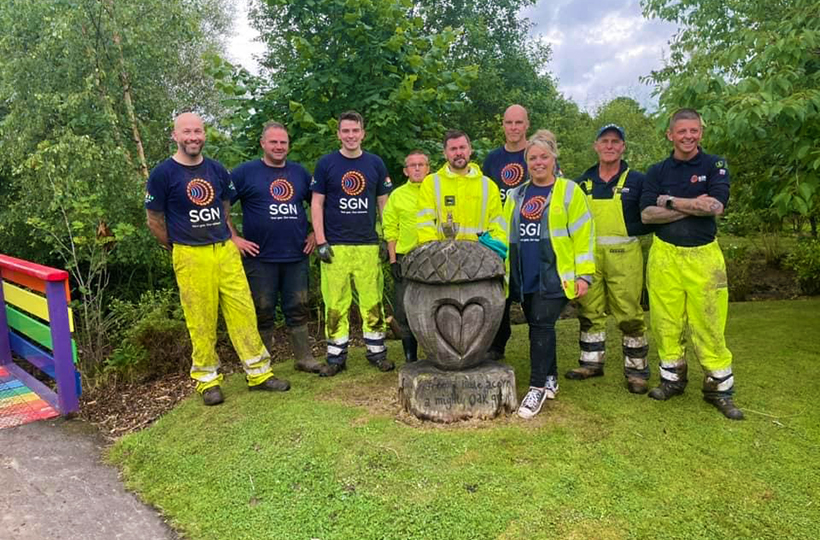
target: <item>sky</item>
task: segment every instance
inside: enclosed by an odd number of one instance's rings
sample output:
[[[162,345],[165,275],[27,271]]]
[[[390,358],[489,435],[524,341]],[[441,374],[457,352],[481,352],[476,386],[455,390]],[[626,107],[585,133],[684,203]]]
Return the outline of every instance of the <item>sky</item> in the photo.
[[[522,12],[522,16],[529,18],[535,24],[533,35],[548,42],[552,48],[552,59],[547,68],[557,80],[559,91],[589,112],[594,112],[597,106],[618,96],[629,96],[651,110],[655,107],[655,101],[651,96],[652,88],[639,82],[640,77],[662,67],[664,57],[668,52],[668,42],[678,27],[665,21],[647,20],[642,17],[639,0],[540,0],[535,6]],[[263,52],[262,44],[253,41],[256,32],[248,26],[244,2],[239,2],[236,9],[235,35],[228,43],[229,57],[254,73],[259,69],[253,57]]]

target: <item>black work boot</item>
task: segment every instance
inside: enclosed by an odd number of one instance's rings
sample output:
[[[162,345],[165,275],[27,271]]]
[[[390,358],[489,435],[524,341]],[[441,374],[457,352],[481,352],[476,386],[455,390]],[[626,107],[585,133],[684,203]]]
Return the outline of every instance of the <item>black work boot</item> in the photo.
[[[205,389],[201,394],[204,405],[209,406],[219,405],[224,402],[224,398],[220,386],[215,386]]]
[[[247,387],[252,391],[274,391],[281,392],[290,390],[290,385],[289,381],[277,379],[276,377],[270,377],[260,384]]]
[[[290,338],[293,352],[296,359],[294,366],[296,370],[305,372],[318,373],[322,368],[322,363],[314,359],[310,346],[308,330],[307,325],[290,328]]]
[[[685,389],[685,383],[681,384],[680,382],[673,382],[662,380],[659,386],[649,391],[648,396],[653,399],[663,401],[667,400],[674,396],[683,394]]]
[[[715,407],[727,418],[733,420],[743,420],[744,416],[743,412],[735,406],[731,397],[725,396],[712,396],[704,395],[704,400]]]
[[[601,367],[582,366],[571,370],[565,373],[565,378],[572,380],[582,380],[590,378],[604,376],[603,364]]]
[[[402,339],[402,345],[406,362],[409,363],[418,361],[417,353],[418,345],[416,338],[412,336],[408,337]]]
[[[335,363],[328,363],[323,365],[322,365],[318,375],[321,377],[332,377],[345,370],[347,365],[344,363],[339,364]]]

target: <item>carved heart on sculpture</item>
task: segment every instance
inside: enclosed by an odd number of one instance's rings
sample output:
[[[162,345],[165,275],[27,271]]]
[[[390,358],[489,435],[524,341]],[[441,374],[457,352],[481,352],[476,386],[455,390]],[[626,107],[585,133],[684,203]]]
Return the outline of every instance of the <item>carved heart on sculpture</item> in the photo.
[[[444,304],[438,308],[435,319],[437,330],[444,339],[458,354],[463,356],[473,343],[475,334],[484,327],[484,307],[477,303],[469,303],[463,307],[452,304]]]

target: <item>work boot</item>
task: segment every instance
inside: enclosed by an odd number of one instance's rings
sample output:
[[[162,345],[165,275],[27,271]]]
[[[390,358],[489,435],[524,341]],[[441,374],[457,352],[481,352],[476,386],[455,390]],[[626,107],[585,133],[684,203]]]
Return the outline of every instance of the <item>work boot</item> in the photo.
[[[673,396],[680,395],[684,393],[685,386],[677,383],[662,380],[659,386],[649,391],[648,396],[653,399],[663,401],[667,400]]]
[[[630,393],[637,394],[643,394],[647,393],[648,389],[647,380],[637,377],[627,377],[627,388]]]
[[[582,380],[594,377],[599,377],[604,375],[604,371],[603,367],[597,368],[584,366],[575,368],[565,373],[565,378],[572,380]]]
[[[276,377],[270,377],[260,384],[248,387],[250,391],[271,391],[282,392],[290,390],[290,385],[289,381],[277,379]]]
[[[318,375],[321,377],[332,377],[345,370],[347,365],[344,363],[339,364],[333,363],[328,363],[323,365],[322,365]]]
[[[224,398],[220,386],[214,386],[209,388],[208,388],[201,393],[201,395],[204,405],[209,406],[213,406],[218,405],[224,402]]]
[[[715,407],[727,418],[733,420],[743,420],[744,416],[743,412],[735,406],[731,397],[716,397],[704,396],[704,400]]]
[[[417,352],[418,344],[416,339],[412,336],[408,337],[402,339],[402,345],[406,362],[409,363],[418,361]]]
[[[395,367],[393,362],[384,357],[385,358],[380,358],[373,360],[369,362],[379,369],[379,371],[384,372],[392,371]]]
[[[296,370],[305,372],[318,373],[322,368],[322,363],[314,359],[310,346],[307,325],[290,328],[290,338],[293,352],[296,359],[294,366]]]

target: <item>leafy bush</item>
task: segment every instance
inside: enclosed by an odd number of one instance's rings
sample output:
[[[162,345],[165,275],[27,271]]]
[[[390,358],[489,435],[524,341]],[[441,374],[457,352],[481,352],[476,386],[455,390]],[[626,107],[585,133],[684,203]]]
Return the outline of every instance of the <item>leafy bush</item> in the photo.
[[[795,270],[797,276],[797,280],[803,293],[811,295],[820,294],[820,240],[814,239],[805,239],[799,241],[794,251],[791,253],[786,262],[787,266]]]
[[[182,310],[176,290],[145,291],[138,302],[114,300],[111,306],[111,315],[115,322],[115,327],[111,337],[111,342],[117,344],[113,352],[104,363],[104,379],[112,376],[115,382],[130,382],[151,380],[166,374],[186,371],[190,365],[191,346]]]

